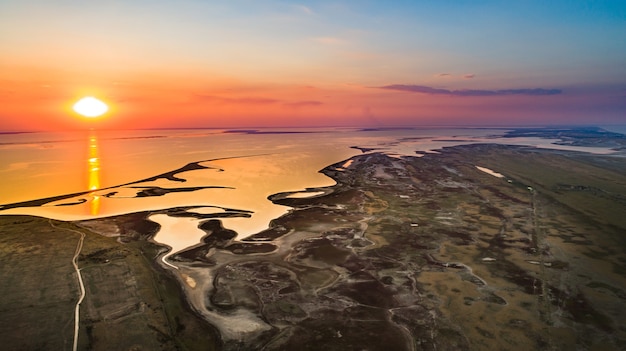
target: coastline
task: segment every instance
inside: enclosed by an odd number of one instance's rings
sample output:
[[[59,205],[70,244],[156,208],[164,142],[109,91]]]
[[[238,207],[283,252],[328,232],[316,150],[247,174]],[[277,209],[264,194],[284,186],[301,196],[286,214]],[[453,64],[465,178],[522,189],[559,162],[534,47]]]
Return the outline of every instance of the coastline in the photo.
[[[243,345],[268,348],[301,347],[322,336],[332,348],[360,342],[369,345],[392,345],[409,350],[418,339],[441,348],[470,348],[478,342],[495,347],[505,345],[563,347],[601,341],[613,346],[624,334],[616,328],[610,311],[625,291],[624,273],[594,272],[596,280],[573,278],[575,274],[619,260],[623,252],[601,257],[594,253],[606,249],[606,242],[617,240],[613,233],[626,227],[619,215],[624,201],[618,196],[624,185],[614,176],[625,167],[622,160],[614,161],[602,156],[590,157],[577,153],[510,146],[477,144],[447,148],[421,157],[392,157],[377,153],[360,155],[327,167],[321,171],[338,182],[334,186],[306,189],[325,193],[307,198],[289,197],[289,193],[273,194],[269,200],[293,208],[286,214],[273,220],[270,229],[235,242],[232,233],[211,219],[200,244],[172,256],[181,272],[162,272],[175,281],[194,313],[222,327],[223,349],[235,349]],[[77,222],[81,228],[104,233],[119,233],[118,241],[130,245],[149,245],[156,228],[147,218],[156,212],[140,212],[126,215]],[[497,320],[507,307],[520,317],[493,323],[458,317],[469,311]],[[563,172],[574,165],[585,170],[580,176],[570,175],[571,183],[557,182],[547,169]],[[602,227],[606,234],[599,245],[575,228]],[[592,171],[619,182],[612,191],[609,179],[602,184],[590,183]],[[164,268],[154,261],[165,251],[157,248],[151,261],[154,272]],[[474,167],[485,167],[506,176],[501,180]],[[224,326],[238,327],[233,321],[250,323],[227,335]],[[554,339],[545,329],[571,338],[568,342]],[[173,208],[159,213],[180,213],[190,209]],[[598,300],[599,293],[606,292],[616,295]],[[391,339],[375,338],[383,330]],[[564,225],[570,235],[554,229]],[[367,326],[358,321],[366,316],[370,321]],[[528,218],[531,209],[540,214]],[[531,311],[521,312],[519,306],[525,306]],[[606,213],[596,213],[596,208],[606,209]],[[570,298],[585,301],[576,305]],[[592,204],[580,207],[592,197]],[[533,196],[526,187],[536,189]],[[268,286],[252,290],[250,286]]]
[[[305,333],[297,326],[312,323],[314,314],[321,325],[308,325],[315,331],[323,325],[335,325],[341,335],[354,342],[349,336],[351,329],[339,328],[336,312],[345,308],[390,309],[393,319],[374,317],[381,329],[398,340],[406,340],[396,346],[407,349],[419,330],[402,316],[406,313],[415,314],[418,307],[423,315],[422,324],[430,320],[438,326],[436,330],[447,330],[446,341],[436,337],[428,341],[442,347],[470,347],[478,340],[489,340],[494,347],[503,347],[507,342],[493,337],[494,333],[484,326],[478,334],[464,326],[485,323],[456,317],[465,307],[485,305],[480,309],[491,306],[512,306],[534,332],[525,332],[527,342],[566,346],[540,331],[551,323],[562,325],[553,332],[564,333],[590,327],[601,335],[617,321],[607,322],[609,310],[596,311],[588,297],[582,299],[587,302],[577,308],[597,316],[598,320],[572,323],[576,309],[557,313],[570,316],[560,320],[541,297],[543,293],[532,286],[538,284],[546,289],[545,294],[555,294],[553,287],[537,283],[536,276],[547,282],[570,270],[587,270],[581,265],[567,261],[569,256],[536,253],[544,246],[556,251],[573,250],[562,246],[564,242],[547,242],[547,237],[531,219],[521,219],[515,214],[498,214],[497,204],[492,204],[478,217],[482,223],[474,222],[467,229],[480,225],[493,242],[489,253],[455,254],[447,259],[453,247],[465,247],[479,238],[473,239],[476,228],[467,233],[451,232],[447,227],[463,225],[463,218],[436,206],[443,205],[434,195],[447,197],[466,188],[463,182],[444,180],[450,176],[458,176],[451,169],[466,175],[473,168],[472,179],[488,184],[486,190],[474,189],[470,192],[490,192],[496,196],[493,201],[514,201],[509,206],[519,206],[520,213],[530,212],[531,198],[526,187],[531,186],[540,195],[542,211],[570,211],[571,201],[567,199],[555,200],[554,190],[524,175],[529,169],[518,161],[521,155],[528,161],[535,160],[547,167],[557,160],[594,168],[598,161],[579,153],[497,145],[472,145],[448,148],[421,158],[398,159],[378,153],[352,157],[350,167],[344,169],[345,161],[326,167],[323,172],[337,181],[335,186],[311,190],[326,190],[325,195],[308,198],[291,198],[286,194],[275,194],[270,200],[293,208],[288,214],[275,219],[268,230],[234,242],[235,236],[220,226],[206,230],[203,243],[172,256],[179,270],[178,282],[184,289],[187,300],[198,314],[221,327],[225,350],[234,349],[242,345],[273,348],[303,346],[309,338],[317,338],[314,332]],[[393,283],[400,278],[393,275],[377,276],[373,272],[358,279],[370,282],[356,291],[374,290],[377,296],[365,297],[353,295],[351,285],[343,285],[356,277],[341,271],[353,269],[359,271],[360,264],[367,264],[359,256],[377,250],[401,250],[397,245],[406,246],[411,240],[401,243],[393,235],[404,233],[425,233],[424,244],[412,245],[412,269],[420,273],[410,279],[414,290],[403,291],[401,300],[412,301],[404,306],[393,307],[394,302],[384,302],[390,288],[404,290]],[[380,191],[387,192],[397,201],[406,202],[398,193],[414,198],[408,191],[398,192],[411,177],[401,175],[412,167],[400,168],[392,165],[405,160],[421,164],[423,168],[412,168],[424,178],[418,183],[441,187],[439,191],[428,195],[431,202],[422,204],[440,224],[428,224],[426,219],[404,219],[410,222],[379,224],[372,218],[397,207],[376,194]],[[343,307],[319,301],[320,295],[330,290],[330,296],[348,296],[360,303]],[[451,310],[442,307],[442,298],[450,299],[462,292],[468,294]],[[246,292],[246,284],[261,286],[282,276],[269,290]],[[503,180],[476,169],[472,161],[505,175]],[[517,330],[509,321],[501,321],[505,329]],[[328,345],[342,345],[341,340],[331,338]],[[582,286],[606,286],[593,281],[588,281]],[[523,314],[516,304],[533,308]],[[375,341],[361,334],[365,343],[377,345]],[[297,297],[295,292],[309,296],[304,301]],[[225,267],[238,278],[225,275]],[[570,295],[559,289],[562,300]],[[205,296],[212,296],[208,310]],[[220,290],[230,285],[228,295]],[[253,302],[256,298],[264,301],[262,305]],[[433,298],[422,298],[425,293],[432,294]],[[451,289],[460,291],[448,297]],[[298,278],[294,281],[289,276],[295,273]],[[514,231],[502,237],[502,231]],[[578,283],[567,289],[577,290]],[[191,287],[189,279],[199,284]],[[577,213],[588,211],[582,206]],[[520,225],[520,233],[512,228]],[[341,323],[357,323],[349,319]],[[265,278],[267,273],[275,278]]]

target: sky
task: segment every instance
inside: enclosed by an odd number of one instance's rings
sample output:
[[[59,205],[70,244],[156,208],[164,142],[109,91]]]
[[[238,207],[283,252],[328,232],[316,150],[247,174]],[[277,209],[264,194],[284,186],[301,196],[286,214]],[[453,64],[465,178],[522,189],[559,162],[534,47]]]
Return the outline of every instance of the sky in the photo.
[[[384,127],[434,125],[467,125],[626,124],[626,1],[443,1],[367,1],[268,1],[152,0],[98,1],[0,0],[0,131],[84,129],[193,128],[344,126]],[[111,106],[106,116],[88,120],[71,111],[71,105],[82,96],[95,96]]]

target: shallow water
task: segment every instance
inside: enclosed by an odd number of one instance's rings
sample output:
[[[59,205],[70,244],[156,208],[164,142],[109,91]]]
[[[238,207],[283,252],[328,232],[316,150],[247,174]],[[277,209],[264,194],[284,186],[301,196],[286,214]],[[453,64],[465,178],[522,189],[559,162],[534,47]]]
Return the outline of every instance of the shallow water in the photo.
[[[388,154],[416,156],[450,146],[478,143],[495,143],[581,151],[606,154],[613,152],[606,148],[572,147],[552,144],[555,140],[532,138],[501,138],[504,129],[426,129],[364,130],[342,128],[338,129],[290,130],[281,129],[261,130],[254,132],[226,132],[222,130],[88,131],[83,132],[6,134],[0,135],[0,204],[0,214],[28,214],[63,220],[76,220],[103,217],[133,212],[188,206],[202,206],[195,211],[214,211],[217,207],[252,213],[249,217],[222,218],[224,226],[239,233],[239,238],[256,233],[266,228],[271,220],[287,212],[289,208],[271,203],[267,196],[281,192],[296,192],[292,197],[315,195],[314,189],[309,193],[302,193],[305,189],[333,185],[333,180],[318,172],[324,167],[341,162],[338,166],[349,167],[349,158],[362,152],[350,146],[366,148],[368,152],[384,152]],[[193,229],[202,220],[158,215],[151,218],[163,226],[156,239],[177,251],[199,241],[202,233],[198,231],[191,239],[172,232],[180,224]],[[42,204],[27,204],[7,209],[7,204],[73,193],[78,194]]]

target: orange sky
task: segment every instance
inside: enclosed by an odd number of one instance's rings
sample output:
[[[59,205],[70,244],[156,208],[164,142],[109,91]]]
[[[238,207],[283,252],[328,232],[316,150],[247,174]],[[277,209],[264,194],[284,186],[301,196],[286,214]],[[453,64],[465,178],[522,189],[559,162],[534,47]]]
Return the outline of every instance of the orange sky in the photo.
[[[166,2],[120,1],[88,4],[69,0],[53,4],[45,1],[7,1],[0,3],[0,131],[101,128],[145,128],[303,126],[485,125],[568,123],[605,124],[625,122],[626,107],[626,50],[620,46],[626,33],[622,22],[608,15],[624,8],[571,9],[560,2],[552,7],[530,2],[511,12],[499,1],[453,7],[418,2],[389,7],[381,4],[350,1],[301,3],[236,1],[225,3],[182,1],[175,6]],[[100,119],[84,120],[71,111],[71,104],[86,94],[96,96],[109,104],[112,110]],[[533,27],[521,34],[518,28],[531,24],[517,14],[533,14]],[[572,10],[556,16],[564,8]]]

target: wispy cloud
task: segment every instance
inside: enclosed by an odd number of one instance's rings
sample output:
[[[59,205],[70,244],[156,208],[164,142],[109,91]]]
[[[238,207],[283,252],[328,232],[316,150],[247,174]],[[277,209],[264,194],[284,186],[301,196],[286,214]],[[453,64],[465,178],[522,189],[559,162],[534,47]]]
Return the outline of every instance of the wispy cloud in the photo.
[[[316,37],[312,38],[312,40],[318,43],[328,45],[336,45],[344,43],[344,40],[341,39],[336,37]]]
[[[280,104],[285,107],[294,108],[298,108],[313,107],[323,105],[323,102],[315,100],[306,100],[292,101],[261,97],[228,97],[213,95],[196,94],[194,97],[196,101],[217,105],[273,105]]]
[[[434,77],[441,78],[449,78],[458,77],[454,74],[450,73],[437,73],[439,74],[435,74]],[[475,77],[476,75],[472,73],[470,74],[466,74],[460,75],[461,78],[466,79],[471,79]]]
[[[219,104],[246,104],[253,105],[272,104],[280,102],[279,100],[269,98],[251,97],[230,98],[212,95],[208,95],[196,94],[195,97],[199,100],[201,100],[205,102],[209,102]]]
[[[518,95],[543,96],[544,95],[557,95],[562,93],[562,90],[558,89],[531,88],[523,89],[482,90],[478,89],[451,90],[418,85],[410,85],[394,84],[392,85],[382,86],[377,88],[384,89],[434,95],[465,96],[495,96]]]
[[[301,12],[309,15],[313,15],[314,13],[312,9],[311,8],[304,5],[294,5],[294,6],[297,10]]]
[[[285,106],[297,108],[304,107],[319,106],[323,104],[323,103],[319,101],[310,100],[307,100],[303,101],[299,101],[286,103],[284,104]]]

